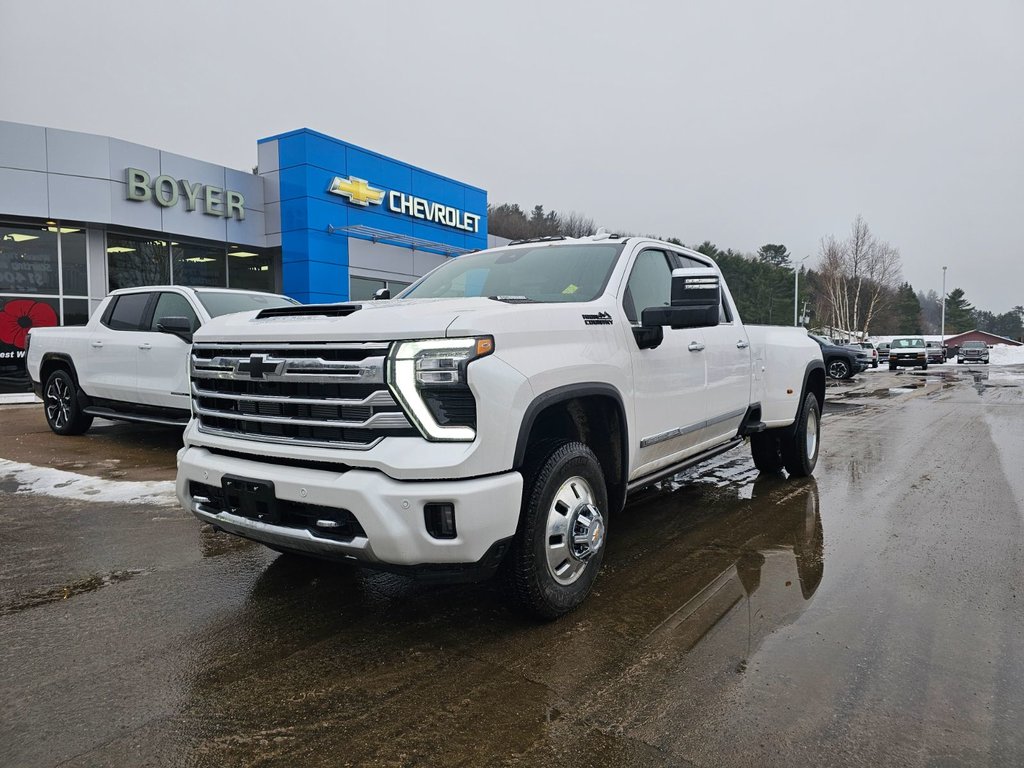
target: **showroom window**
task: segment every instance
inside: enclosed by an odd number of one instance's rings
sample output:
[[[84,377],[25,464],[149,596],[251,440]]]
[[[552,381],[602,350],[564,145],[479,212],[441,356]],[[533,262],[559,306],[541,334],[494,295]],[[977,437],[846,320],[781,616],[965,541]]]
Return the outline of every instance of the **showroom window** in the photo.
[[[350,276],[350,300],[355,301],[372,300],[377,291],[384,288],[389,288],[392,298],[411,284],[407,282],[364,277]]]
[[[225,250],[223,246],[209,246],[185,243],[171,242],[172,264],[172,279],[175,284],[202,287],[226,287],[227,283]]]
[[[231,288],[272,292],[276,292],[274,262],[280,262],[280,249],[263,249],[241,246],[232,246],[228,251],[228,284]]]
[[[224,245],[170,241],[113,233],[107,234],[108,288],[112,291],[119,288],[174,284],[195,287],[223,287],[270,292],[275,292],[276,265],[280,263],[280,249],[267,249],[233,245],[226,249]]]
[[[0,222],[0,392],[23,390],[25,385],[24,354],[29,330],[34,327],[84,324],[88,318],[88,280],[86,268],[86,237],[83,229],[60,225],[56,222],[35,223]]]
[[[170,283],[170,265],[167,241],[108,233],[107,238],[108,285],[110,292],[117,289],[151,285],[165,285]]]

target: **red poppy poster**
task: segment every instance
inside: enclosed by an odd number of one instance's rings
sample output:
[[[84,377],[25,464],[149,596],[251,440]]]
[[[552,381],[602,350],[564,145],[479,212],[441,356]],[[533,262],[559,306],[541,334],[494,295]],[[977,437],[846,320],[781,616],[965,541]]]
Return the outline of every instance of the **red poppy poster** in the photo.
[[[6,299],[0,298],[0,368],[6,369],[17,368],[23,370],[26,341],[29,330],[34,327],[50,327],[58,324],[58,316],[50,302],[20,298]]]

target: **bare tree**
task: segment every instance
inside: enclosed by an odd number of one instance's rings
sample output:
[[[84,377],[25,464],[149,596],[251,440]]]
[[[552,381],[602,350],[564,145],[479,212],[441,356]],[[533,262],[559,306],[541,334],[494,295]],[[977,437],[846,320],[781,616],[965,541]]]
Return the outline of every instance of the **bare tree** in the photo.
[[[866,265],[866,304],[863,322],[860,328],[863,338],[867,336],[872,322],[877,312],[881,311],[894,296],[902,278],[901,259],[899,249],[886,242],[877,242],[873,247]]]
[[[858,333],[862,338],[867,335],[873,319],[895,292],[901,277],[901,266],[899,250],[888,243],[876,240],[862,216],[858,215],[852,224],[849,237],[840,243],[834,236],[823,237],[819,250],[823,291],[819,308],[820,316],[829,318],[830,324],[851,334]]]
[[[572,211],[567,214],[562,214],[558,215],[558,228],[559,234],[569,237],[582,237],[594,234],[596,231],[596,225],[593,219],[575,211]]]

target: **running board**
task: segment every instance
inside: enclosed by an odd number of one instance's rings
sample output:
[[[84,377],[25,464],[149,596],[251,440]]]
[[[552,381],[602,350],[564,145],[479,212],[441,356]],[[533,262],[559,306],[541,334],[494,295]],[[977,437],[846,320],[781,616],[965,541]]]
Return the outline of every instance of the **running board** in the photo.
[[[695,456],[689,458],[628,483],[627,488],[627,495],[635,492],[652,484],[668,478],[741,445],[745,440],[741,437],[735,437],[728,442]]]
[[[188,423],[188,418],[180,419],[158,416],[150,416],[125,413],[102,407],[91,406],[83,409],[84,413],[97,417],[112,420],[124,421],[155,424],[166,426],[185,427]]]

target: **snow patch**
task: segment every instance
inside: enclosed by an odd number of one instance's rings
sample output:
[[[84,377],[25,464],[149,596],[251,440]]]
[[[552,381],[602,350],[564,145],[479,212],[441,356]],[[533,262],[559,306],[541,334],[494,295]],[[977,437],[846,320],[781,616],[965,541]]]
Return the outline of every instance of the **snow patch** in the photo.
[[[54,469],[0,459],[0,484],[12,482],[17,485],[14,494],[33,493],[62,498],[93,502],[123,504],[144,504],[166,506],[177,504],[174,482],[168,481],[115,481]]]

